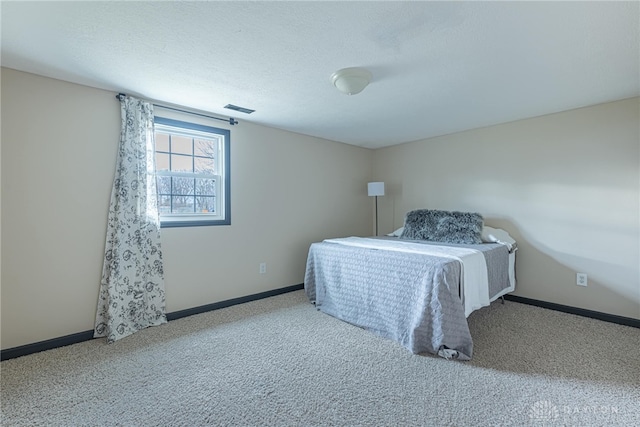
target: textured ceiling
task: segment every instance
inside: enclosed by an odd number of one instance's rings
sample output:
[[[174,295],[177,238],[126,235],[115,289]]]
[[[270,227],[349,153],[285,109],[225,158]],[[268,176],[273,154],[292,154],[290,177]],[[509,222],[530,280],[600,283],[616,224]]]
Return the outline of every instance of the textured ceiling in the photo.
[[[219,114],[295,132],[366,147],[376,148],[640,95],[640,2],[1,2],[2,35],[1,66]],[[339,68],[361,66],[373,72],[372,82],[362,93],[350,97],[339,92],[331,85],[330,75]],[[249,116],[221,108],[229,103],[257,110]]]

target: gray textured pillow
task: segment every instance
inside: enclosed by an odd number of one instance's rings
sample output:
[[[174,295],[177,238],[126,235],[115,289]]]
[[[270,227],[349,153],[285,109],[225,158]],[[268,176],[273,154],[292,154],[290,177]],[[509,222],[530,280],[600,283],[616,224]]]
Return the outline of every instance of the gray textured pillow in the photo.
[[[483,218],[479,213],[459,212],[421,209],[408,212],[405,218],[404,229],[400,237],[401,239],[424,240],[447,243],[466,244],[482,244],[481,236],[483,225]]]

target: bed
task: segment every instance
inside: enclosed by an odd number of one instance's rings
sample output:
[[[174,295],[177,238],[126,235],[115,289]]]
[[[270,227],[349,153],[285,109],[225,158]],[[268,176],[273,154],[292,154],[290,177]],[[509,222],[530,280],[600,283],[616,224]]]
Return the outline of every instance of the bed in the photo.
[[[466,319],[473,311],[485,306],[515,289],[515,259],[516,245],[504,231],[485,227],[474,218],[473,239],[446,236],[439,238],[417,232],[409,221],[411,217],[410,212],[405,219],[404,230],[398,235],[371,238],[351,237],[326,240],[311,244],[308,255],[304,283],[305,292],[317,309],[339,319],[396,341],[414,353],[433,353],[449,359],[470,360],[473,354],[473,342]]]

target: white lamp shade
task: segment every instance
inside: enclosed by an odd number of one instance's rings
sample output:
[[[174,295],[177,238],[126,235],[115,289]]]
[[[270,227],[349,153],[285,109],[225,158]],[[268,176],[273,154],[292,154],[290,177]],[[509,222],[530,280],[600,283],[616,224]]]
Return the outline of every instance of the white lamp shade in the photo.
[[[349,95],[354,95],[362,91],[369,83],[372,77],[371,73],[366,69],[355,67],[347,68],[336,71],[331,77],[331,81],[339,91]]]
[[[385,192],[384,187],[384,182],[369,182],[368,185],[368,196],[384,196]]]

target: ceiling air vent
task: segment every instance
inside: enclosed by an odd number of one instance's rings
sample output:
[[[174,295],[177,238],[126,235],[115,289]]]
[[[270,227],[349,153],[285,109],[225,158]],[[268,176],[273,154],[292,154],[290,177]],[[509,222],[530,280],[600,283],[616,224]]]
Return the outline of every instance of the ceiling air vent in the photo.
[[[224,108],[233,110],[244,113],[249,114],[253,113],[255,110],[250,109],[238,106],[231,104],[227,104]]]

